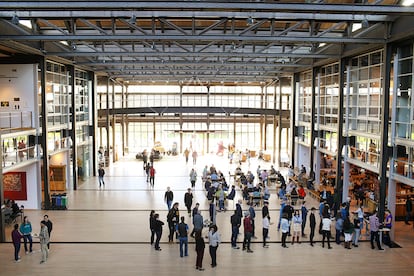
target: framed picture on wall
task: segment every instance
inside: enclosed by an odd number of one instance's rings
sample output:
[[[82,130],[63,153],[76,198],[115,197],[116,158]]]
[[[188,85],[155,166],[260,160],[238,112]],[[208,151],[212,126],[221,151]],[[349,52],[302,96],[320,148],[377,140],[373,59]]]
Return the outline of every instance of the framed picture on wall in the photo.
[[[26,172],[8,172],[10,173],[5,173],[3,176],[3,182],[4,198],[18,200],[27,200],[27,191],[26,176]]]

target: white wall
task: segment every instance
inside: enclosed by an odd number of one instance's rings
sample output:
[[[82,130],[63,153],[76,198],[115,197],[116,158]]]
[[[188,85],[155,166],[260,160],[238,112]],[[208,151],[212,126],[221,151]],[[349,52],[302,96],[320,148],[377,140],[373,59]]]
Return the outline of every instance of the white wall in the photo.
[[[32,112],[30,124],[29,117],[23,117],[25,127],[29,126],[36,127],[38,123],[37,84],[37,64],[12,64],[0,65],[0,102],[8,102],[10,106],[0,106],[0,126],[9,127],[10,123],[9,120],[10,116],[6,116],[3,112],[10,113]],[[27,192],[27,201],[17,201],[18,205],[24,205],[26,209],[37,209],[41,208],[41,188],[40,169],[38,163],[33,163],[24,167],[14,170],[26,172]],[[12,120],[12,127],[21,127],[21,121],[22,117],[16,115]]]
[[[40,185],[41,187],[40,177],[40,173],[38,173],[38,166],[35,162],[21,169],[15,170],[18,171],[26,172],[27,194],[27,199],[26,201],[20,200],[15,202],[19,205],[19,206],[24,205],[25,209],[40,209],[41,207],[41,193],[40,195],[41,190]]]
[[[305,146],[301,144],[297,144],[297,151],[298,151],[295,167],[301,168],[299,167],[303,164],[306,168],[307,173],[309,173],[310,169],[310,154],[309,147]]]
[[[0,106],[0,112],[32,112],[31,120],[35,126],[35,118],[38,119],[37,112],[38,107],[37,102],[37,65],[33,64],[13,64],[1,65],[0,63],[0,102],[9,102],[9,106]],[[4,116],[0,116],[0,126],[9,126],[9,120]],[[20,127],[20,117],[15,117],[12,122],[14,127]],[[24,123],[29,123],[27,118]]]

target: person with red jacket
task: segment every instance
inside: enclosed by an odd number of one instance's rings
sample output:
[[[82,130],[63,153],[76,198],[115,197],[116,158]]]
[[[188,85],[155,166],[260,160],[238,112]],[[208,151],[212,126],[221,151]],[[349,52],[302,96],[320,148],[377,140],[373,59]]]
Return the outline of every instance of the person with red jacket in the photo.
[[[250,249],[250,245],[253,232],[253,228],[252,221],[250,217],[250,212],[248,211],[247,210],[244,214],[245,217],[243,221],[244,231],[244,237],[243,246],[243,250],[247,250],[248,253],[252,253],[254,252]]]
[[[298,190],[298,193],[299,199],[304,199],[306,197],[306,193],[304,187],[303,188],[302,184]]]
[[[149,179],[151,187],[154,188],[155,174],[156,172],[154,167],[152,165],[149,170],[149,175],[150,179]]]

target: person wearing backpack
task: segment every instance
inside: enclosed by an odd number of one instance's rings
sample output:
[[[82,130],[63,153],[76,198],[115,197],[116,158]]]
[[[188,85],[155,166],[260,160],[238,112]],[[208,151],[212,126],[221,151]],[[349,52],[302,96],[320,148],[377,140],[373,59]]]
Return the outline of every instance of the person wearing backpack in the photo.
[[[176,230],[178,238],[180,242],[180,257],[188,256],[188,229],[189,229],[188,225],[184,222],[185,220],[184,216],[181,217],[181,222],[176,225]],[[183,249],[184,246],[184,251]]]

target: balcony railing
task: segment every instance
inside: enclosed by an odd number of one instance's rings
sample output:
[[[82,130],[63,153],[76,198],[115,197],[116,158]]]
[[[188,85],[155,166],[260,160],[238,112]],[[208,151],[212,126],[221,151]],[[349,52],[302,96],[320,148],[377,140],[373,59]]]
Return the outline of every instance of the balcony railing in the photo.
[[[17,129],[24,129],[33,128],[32,116],[32,112],[30,111],[16,112],[12,111],[14,112],[0,112],[0,129],[4,132],[10,131],[8,132],[10,132]]]

